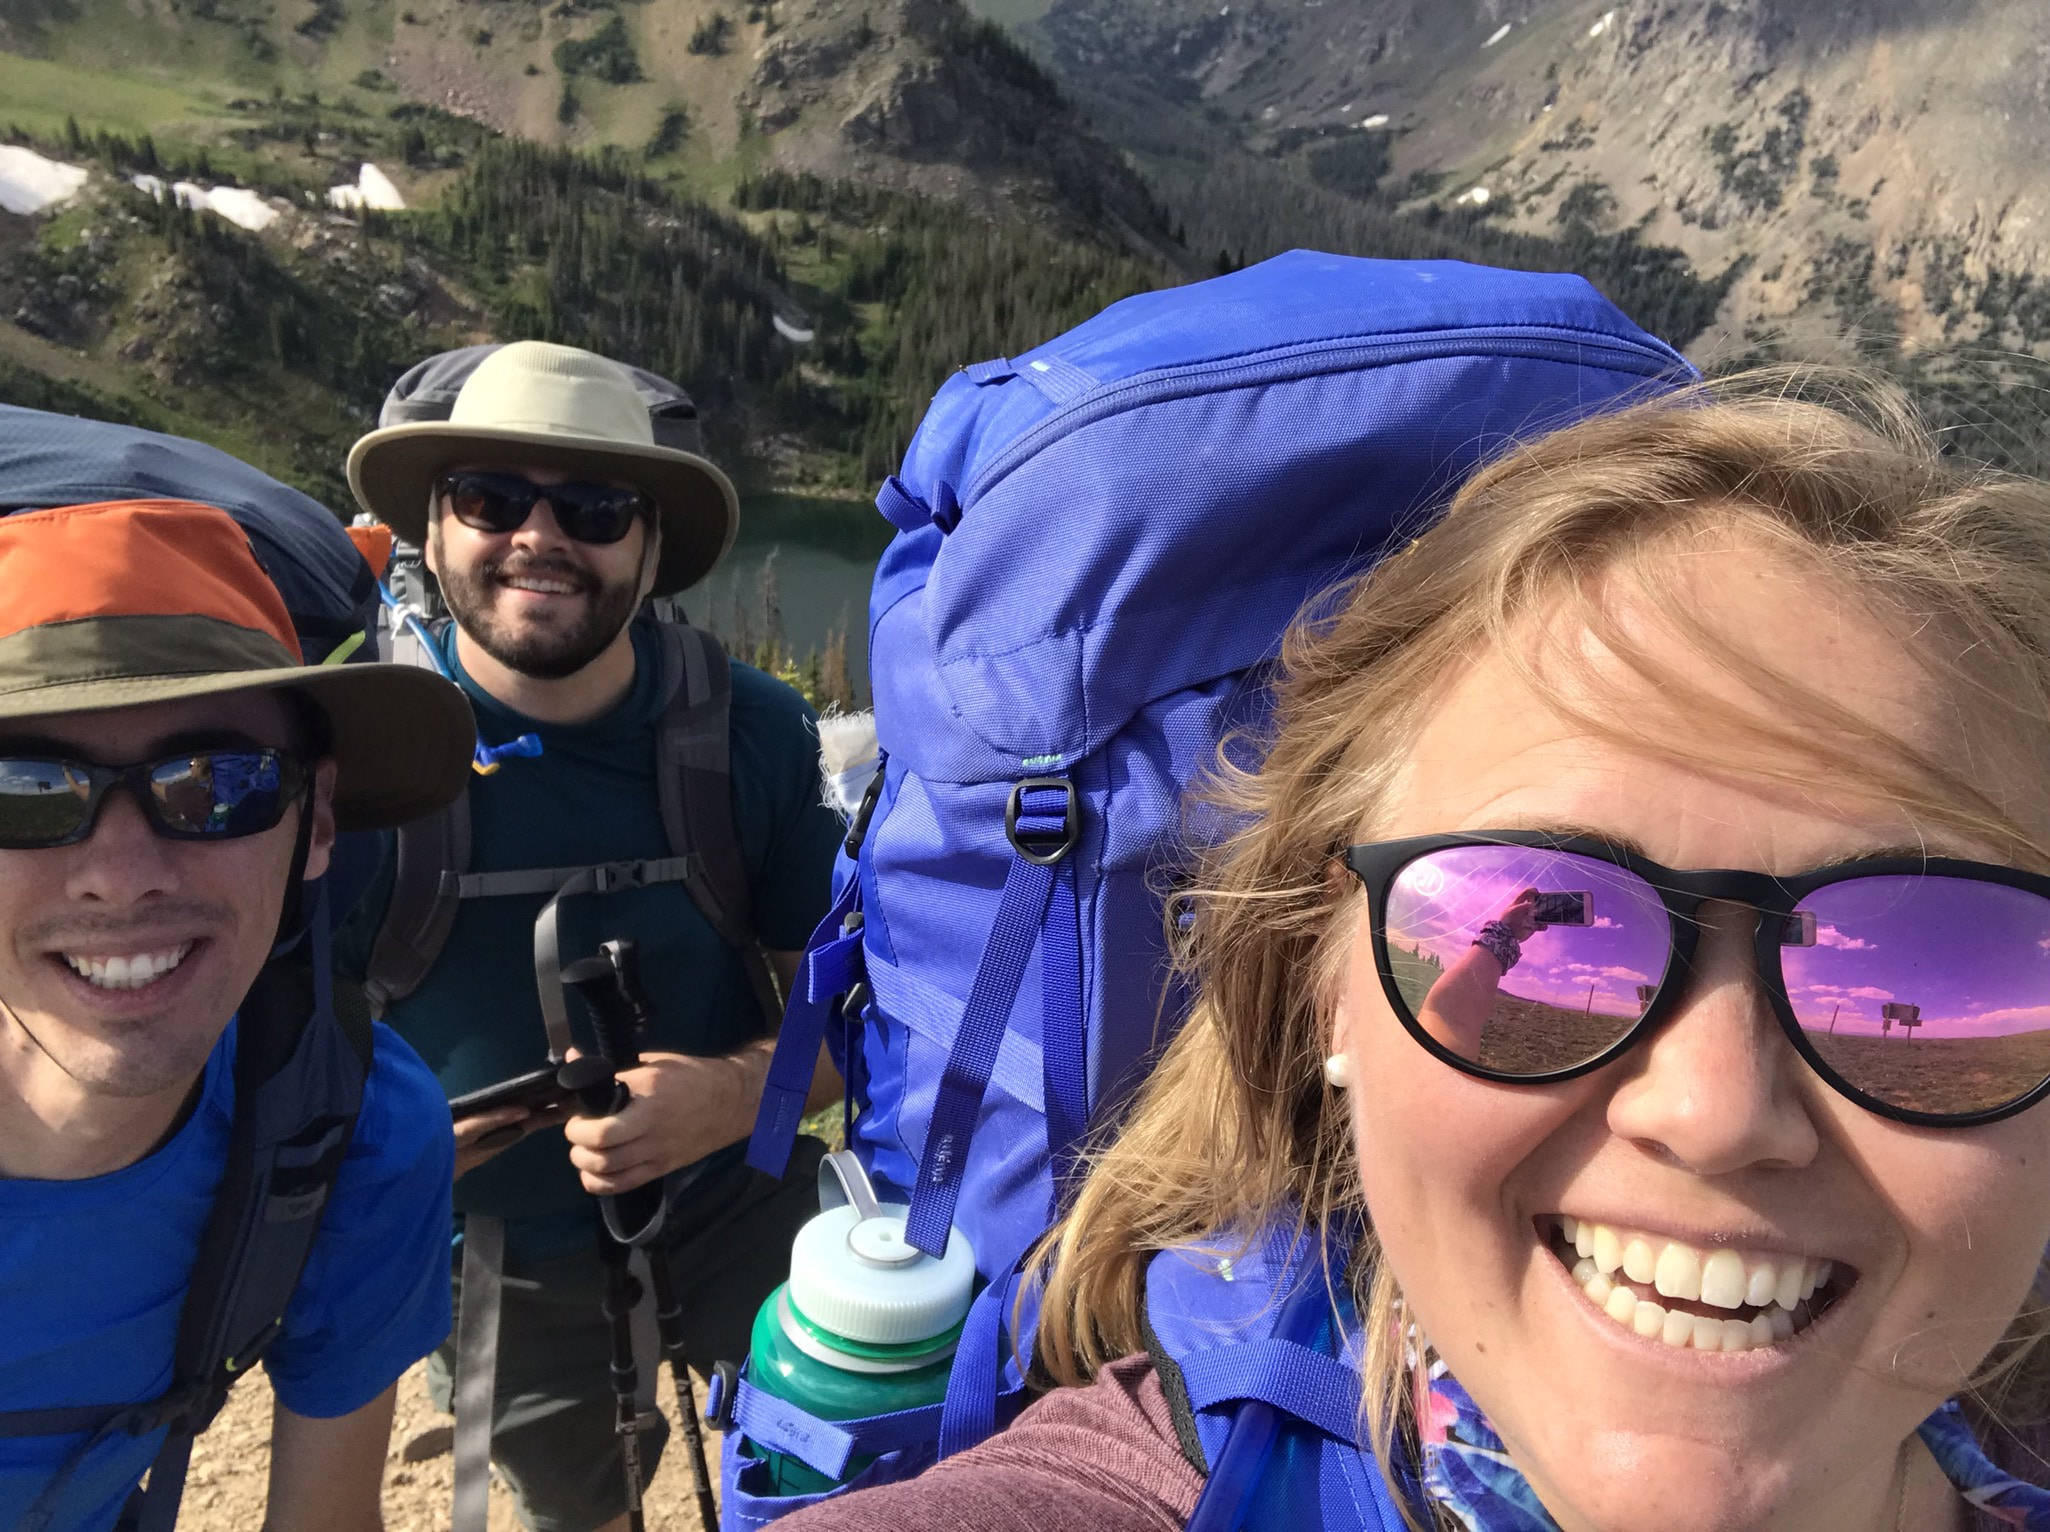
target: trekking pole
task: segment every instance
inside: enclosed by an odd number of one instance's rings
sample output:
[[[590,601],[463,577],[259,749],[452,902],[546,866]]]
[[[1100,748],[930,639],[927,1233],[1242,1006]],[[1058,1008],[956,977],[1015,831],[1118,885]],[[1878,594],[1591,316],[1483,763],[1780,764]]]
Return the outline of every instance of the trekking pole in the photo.
[[[600,1253],[606,1272],[606,1293],[602,1310],[608,1323],[610,1351],[609,1370],[615,1405],[615,1431],[619,1438],[623,1459],[628,1521],[631,1532],[645,1532],[640,1448],[639,1378],[634,1353],[632,1314],[641,1297],[641,1285],[629,1270],[630,1247],[601,1234]]]
[[[695,1393],[684,1348],[681,1310],[666,1262],[651,1258],[649,1262],[658,1329],[664,1357],[668,1360],[678,1395],[686,1447],[692,1466],[695,1494],[701,1525],[707,1532],[714,1532],[720,1523],[711,1488],[711,1477]]]
[[[576,989],[589,1009],[598,1050],[589,1087],[565,1077],[577,1090],[586,1115],[607,1115],[623,1106],[629,1094],[617,1084],[616,1074],[639,1065],[639,1039],[654,1010],[639,980],[636,943],[621,939],[601,944],[600,955],[565,967],[562,982]],[[631,1352],[631,1330],[624,1311],[615,1318],[616,1294],[626,1292],[629,1311],[641,1288],[626,1266],[630,1248],[648,1243],[660,1229],[665,1211],[663,1184],[659,1179],[627,1193],[600,1199],[604,1228],[600,1248],[608,1268],[607,1317],[613,1327],[613,1383],[628,1482],[629,1520],[635,1532],[642,1530],[636,1400],[638,1379]],[[701,1523],[710,1532],[718,1526],[711,1479],[682,1332],[682,1315],[665,1257],[650,1250],[648,1264],[663,1355],[668,1359],[677,1393]],[[580,1059],[565,1068],[573,1071],[587,1061]]]

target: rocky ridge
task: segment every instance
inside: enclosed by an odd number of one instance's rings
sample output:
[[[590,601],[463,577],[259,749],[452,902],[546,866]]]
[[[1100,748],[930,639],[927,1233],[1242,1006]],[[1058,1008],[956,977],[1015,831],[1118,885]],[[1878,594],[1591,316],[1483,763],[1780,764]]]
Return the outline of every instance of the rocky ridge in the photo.
[[[1384,142],[1377,195],[1548,234],[1574,222],[1642,230],[1644,239],[1680,247],[1704,273],[1745,262],[1707,346],[1743,346],[1769,331],[1874,331],[1914,348],[1948,343],[2028,351],[2050,342],[2050,311],[2032,277],[2050,255],[2050,186],[2040,174],[2040,145],[2050,133],[2050,10],[2033,0],[1292,0],[1223,6],[1189,0],[1057,0],[1037,26],[1058,75],[1086,99],[1112,82],[1135,80],[1193,117],[1231,124],[1254,151],[1328,150],[1349,134]]]

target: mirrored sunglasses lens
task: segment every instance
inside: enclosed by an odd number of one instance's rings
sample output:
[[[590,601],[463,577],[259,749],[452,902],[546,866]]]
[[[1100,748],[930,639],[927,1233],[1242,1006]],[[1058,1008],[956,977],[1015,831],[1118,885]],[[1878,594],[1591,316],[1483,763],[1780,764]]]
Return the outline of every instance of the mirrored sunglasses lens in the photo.
[[[1586,1064],[1615,1046],[1640,1020],[1665,973],[1671,949],[1669,920],[1654,890],[1634,873],[1598,859],[1540,848],[1474,846],[1434,851],[1402,867],[1389,886],[1384,914],[1389,980],[1411,1024],[1462,1059],[1507,1075],[1544,1075]]]
[[[159,822],[178,835],[209,838],[231,838],[263,832],[278,824],[286,798],[285,765],[276,751],[210,752],[157,764],[149,773],[153,802]]]
[[[0,759],[0,845],[17,848],[29,848],[61,842],[77,832],[83,825],[90,811],[91,789],[88,778],[63,762],[22,759]]]
[[[1781,959],[1790,1005],[1811,1046],[1846,1083],[1891,1107],[1941,1115],[1966,1115],[2010,1105],[2050,1078],[2050,901],[2027,890],[1957,878],[1913,874],[1862,878],[1828,886],[1802,900],[1782,939]]]

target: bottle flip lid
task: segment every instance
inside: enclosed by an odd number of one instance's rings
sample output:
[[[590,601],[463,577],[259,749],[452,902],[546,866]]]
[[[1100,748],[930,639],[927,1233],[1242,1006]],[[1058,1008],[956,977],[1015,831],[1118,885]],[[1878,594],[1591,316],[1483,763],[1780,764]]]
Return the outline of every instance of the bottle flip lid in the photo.
[[[943,1255],[936,1258],[919,1251],[905,1239],[906,1207],[878,1204],[863,1169],[851,1154],[844,1151],[829,1157],[820,1172],[822,1212],[804,1225],[794,1244],[788,1292],[793,1307],[818,1330],[864,1346],[906,1346],[943,1337],[962,1321],[970,1304],[975,1273],[974,1254],[966,1238],[955,1230]]]

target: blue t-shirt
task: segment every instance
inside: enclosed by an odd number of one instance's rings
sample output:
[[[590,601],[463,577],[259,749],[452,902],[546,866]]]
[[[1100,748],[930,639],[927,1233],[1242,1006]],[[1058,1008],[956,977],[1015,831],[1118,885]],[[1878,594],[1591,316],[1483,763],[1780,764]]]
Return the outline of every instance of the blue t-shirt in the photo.
[[[161,1396],[171,1383],[173,1353],[191,1268],[225,1163],[234,1108],[232,1023],[207,1063],[198,1106],[170,1141],[132,1166],[84,1181],[0,1180],[0,1410],[139,1403]],[[376,1398],[447,1335],[451,1322],[447,1239],[454,1145],[445,1101],[430,1072],[398,1036],[379,1025],[358,1124],[310,1257],[265,1364],[278,1400],[303,1417],[348,1415]],[[162,1431],[140,1439],[118,1434],[92,1450],[73,1473],[51,1526],[73,1532],[108,1529],[162,1443]],[[0,1526],[15,1527],[83,1436],[0,1437]]]
[[[441,638],[444,657],[472,703],[483,739],[499,745],[531,731],[544,742],[542,755],[508,760],[490,776],[473,776],[468,790],[473,872],[572,866],[669,856],[656,775],[655,726],[663,710],[657,631],[645,620],[633,627],[636,673],[626,696],[604,716],[576,726],[537,722],[495,699],[462,670],[452,625]],[[758,669],[734,662],[729,727],[733,809],[751,886],[755,932],[770,951],[800,950],[829,905],[832,862],[845,829],[821,800],[815,716],[796,690]],[[534,922],[548,896],[539,894],[477,898],[462,903],[431,973],[385,1017],[423,1056],[451,1098],[533,1070],[545,1064],[547,1045],[532,962]],[[764,1018],[739,956],[707,923],[680,882],[567,899],[559,907],[559,953],[564,966],[623,936],[638,943],[641,976],[657,1012],[643,1049],[716,1057],[762,1035]],[[558,1129],[534,1134],[463,1177],[456,1187],[456,1208],[506,1218],[509,1253],[536,1260],[593,1242],[595,1214]],[[389,858],[337,946],[337,966],[358,977],[389,903],[392,871]],[[570,995],[566,1009],[581,1046],[590,1047],[582,1004]],[[744,1157],[737,1143],[707,1161],[708,1170]]]

